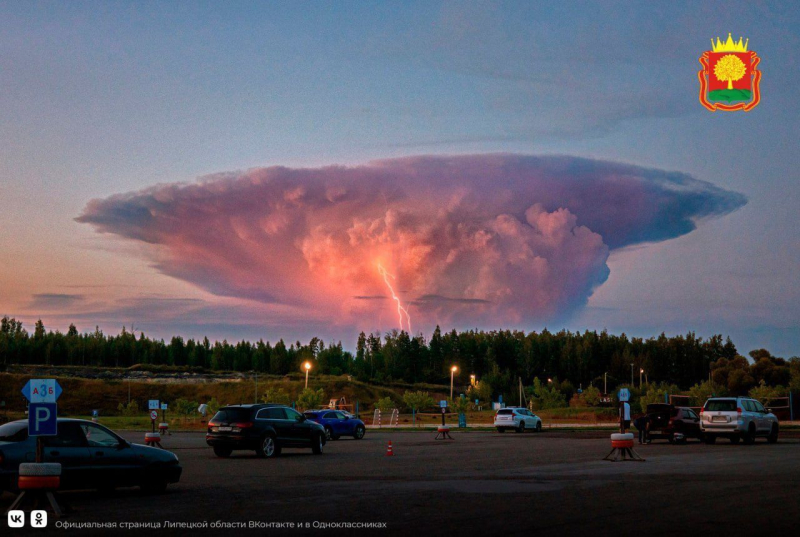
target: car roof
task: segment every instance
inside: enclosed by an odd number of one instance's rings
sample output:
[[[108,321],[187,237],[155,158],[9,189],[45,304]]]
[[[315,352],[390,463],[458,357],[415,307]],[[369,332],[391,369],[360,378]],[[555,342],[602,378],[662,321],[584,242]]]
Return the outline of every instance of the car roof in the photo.
[[[246,404],[230,405],[226,405],[219,408],[222,409],[234,408],[249,409],[256,409],[272,407],[282,407],[287,405],[268,403],[259,403],[257,404]]]

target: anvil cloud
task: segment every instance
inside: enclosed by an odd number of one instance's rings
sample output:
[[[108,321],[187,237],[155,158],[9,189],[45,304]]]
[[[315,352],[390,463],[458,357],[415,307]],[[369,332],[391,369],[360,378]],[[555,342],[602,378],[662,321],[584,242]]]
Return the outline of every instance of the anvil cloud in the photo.
[[[379,263],[394,277],[393,286],[411,314],[414,328],[427,329],[437,323],[449,326],[526,327],[560,319],[585,303],[594,289],[608,278],[608,252],[634,244],[666,240],[691,232],[700,219],[726,214],[745,204],[745,197],[684,174],[583,158],[495,155],[425,156],[376,161],[364,165],[311,168],[268,167],[209,176],[191,184],[169,184],[89,202],[77,221],[92,224],[97,231],[144,242],[158,271],[195,284],[215,294],[269,304],[282,314],[366,329],[399,327],[396,306],[378,269]]]

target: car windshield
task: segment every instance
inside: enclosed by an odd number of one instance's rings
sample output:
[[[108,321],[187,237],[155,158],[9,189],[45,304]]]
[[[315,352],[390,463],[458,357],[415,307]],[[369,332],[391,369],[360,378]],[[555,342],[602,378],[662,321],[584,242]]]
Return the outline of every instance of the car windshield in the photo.
[[[229,423],[233,422],[248,421],[250,413],[249,409],[239,408],[224,408],[219,410],[212,420],[215,422],[224,422]]]
[[[27,422],[12,422],[0,426],[0,442],[18,442],[26,440],[28,437]]]
[[[709,411],[737,411],[736,401],[732,399],[727,399],[725,400],[711,400],[707,401],[704,410]]]

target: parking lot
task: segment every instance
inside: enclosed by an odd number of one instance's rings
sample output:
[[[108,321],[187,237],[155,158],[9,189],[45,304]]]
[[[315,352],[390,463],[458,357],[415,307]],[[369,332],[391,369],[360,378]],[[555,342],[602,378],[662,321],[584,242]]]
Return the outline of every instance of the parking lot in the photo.
[[[362,441],[345,439],[328,443],[324,456],[313,456],[309,450],[288,450],[276,460],[258,459],[249,452],[238,452],[230,459],[215,458],[200,433],[177,433],[165,439],[164,446],[179,455],[184,470],[180,483],[161,496],[147,496],[132,488],[110,493],[70,492],[60,495],[72,510],[67,520],[73,523],[92,521],[129,522],[269,522],[312,523],[311,531],[331,533],[337,529],[314,530],[314,522],[385,522],[384,534],[405,534],[418,531],[555,535],[590,533],[631,535],[672,533],[682,531],[742,534],[790,531],[800,519],[800,502],[796,501],[796,484],[800,479],[800,441],[786,434],[776,446],[760,440],[755,446],[731,445],[723,440],[712,446],[695,443],[678,446],[661,443],[635,447],[648,461],[641,463],[609,463],[601,460],[609,451],[608,433],[599,431],[527,433],[523,435],[486,432],[454,433],[454,441],[435,441],[431,432],[386,432],[370,431]],[[121,432],[128,439],[139,442],[144,433]],[[395,456],[386,457],[387,441],[392,440]],[[13,498],[6,493],[1,503],[5,509]]]

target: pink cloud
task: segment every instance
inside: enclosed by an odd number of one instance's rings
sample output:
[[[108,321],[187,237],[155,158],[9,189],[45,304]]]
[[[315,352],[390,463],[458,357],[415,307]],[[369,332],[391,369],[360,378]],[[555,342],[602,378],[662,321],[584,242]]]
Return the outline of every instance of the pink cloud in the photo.
[[[151,244],[150,255],[159,271],[196,284],[216,294],[257,301],[293,311],[298,318],[328,319],[331,324],[366,329],[399,327],[398,314],[378,266],[383,266],[393,277],[391,284],[411,317],[414,329],[428,329],[437,323],[447,326],[526,326],[555,320],[581,306],[608,275],[607,259],[610,250],[641,242],[666,240],[692,231],[699,219],[725,214],[745,204],[744,197],[683,174],[571,157],[537,157],[513,155],[473,155],[450,157],[427,156],[378,161],[359,166],[293,169],[273,167],[213,175],[191,184],[169,184],[89,202],[78,221],[92,224],[97,231]]]

